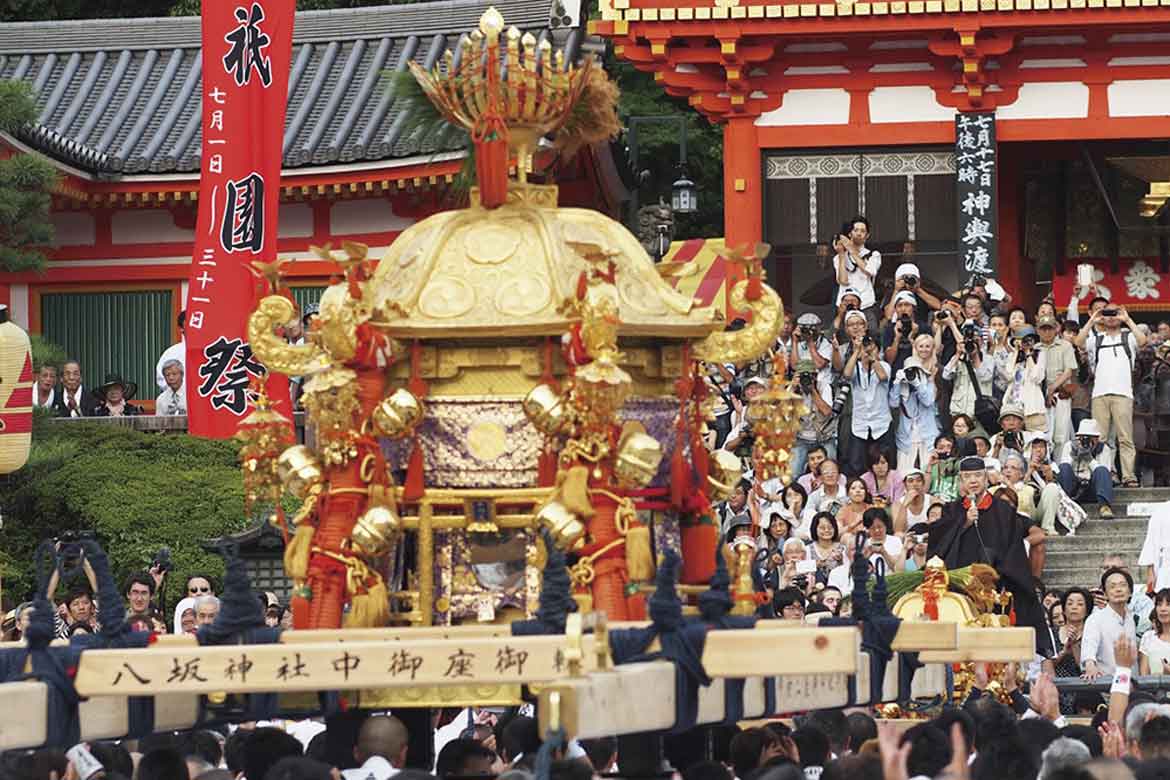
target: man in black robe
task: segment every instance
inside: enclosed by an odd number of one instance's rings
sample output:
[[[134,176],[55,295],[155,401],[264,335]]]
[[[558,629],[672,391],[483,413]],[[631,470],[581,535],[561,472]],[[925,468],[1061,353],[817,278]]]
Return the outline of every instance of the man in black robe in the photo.
[[[1024,544],[1025,539],[1033,547],[1044,543],[1045,532],[1030,520],[1019,515],[1011,505],[988,492],[985,465],[982,458],[968,456],[960,464],[960,498],[946,505],[940,518],[929,527],[928,557],[939,556],[950,571],[976,563],[986,563],[996,569],[1000,576],[1000,586],[1012,592],[1017,626],[1032,626],[1036,631],[1037,653],[1046,658],[1052,657],[1053,651],[1043,609],[1035,593],[1034,582]]]

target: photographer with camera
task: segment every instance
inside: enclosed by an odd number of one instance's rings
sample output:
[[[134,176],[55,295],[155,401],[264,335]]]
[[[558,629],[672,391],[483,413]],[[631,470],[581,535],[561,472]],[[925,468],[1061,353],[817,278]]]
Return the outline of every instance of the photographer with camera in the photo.
[[[1059,329],[1055,318],[1047,314],[1038,317],[1036,327],[1039,338],[1038,347],[1044,355],[1045,369],[1045,402],[1047,409],[1047,430],[1055,447],[1059,450],[1071,437],[1071,399],[1075,389],[1073,385],[1078,371],[1076,352],[1070,343],[1058,337]]]
[[[1135,355],[1147,342],[1148,338],[1136,325],[1124,307],[1108,305],[1096,309],[1077,336],[1077,344],[1085,347],[1095,375],[1092,397],[1092,415],[1106,442],[1115,436],[1120,457],[1122,485],[1127,488],[1139,486],[1135,469],[1136,453],[1133,436],[1133,416],[1134,396],[1133,373]]]
[[[999,423],[1002,430],[991,437],[991,457],[1002,461],[1010,451],[1024,458],[1031,442],[1038,434],[1024,430],[1024,412],[1022,406],[1005,403],[1000,412]]]
[[[801,415],[795,442],[790,455],[790,474],[802,475],[810,449],[820,446],[824,450],[827,458],[836,459],[838,421],[832,410],[833,393],[831,375],[817,370],[811,359],[796,361],[794,368],[798,381],[797,386],[807,408],[807,413]]]
[[[1035,433],[1046,434],[1048,420],[1046,399],[1043,387],[1047,372],[1046,353],[1038,348],[1038,335],[1033,327],[1025,325],[1013,331],[1014,338],[1008,342],[1011,350],[1003,367],[1002,377],[1007,384],[1002,404],[1022,407],[1026,430]]]
[[[903,542],[906,552],[903,570],[910,572],[921,570],[925,568],[927,560],[927,552],[929,524],[925,523],[917,523],[909,528],[903,538]]]
[[[866,315],[870,328],[876,330],[878,322],[874,285],[882,263],[880,252],[870,250],[864,246],[870,232],[869,220],[859,215],[842,225],[840,233],[833,241],[833,247],[836,253],[834,260],[835,277],[838,285],[837,304],[841,303],[845,289],[850,287],[858,292],[860,309]]]
[[[752,377],[743,385],[742,400],[734,394],[731,397],[733,408],[731,429],[721,448],[732,452],[741,460],[745,471],[751,467],[751,456],[755,440],[746,413],[752,400],[768,390],[768,380],[758,377]]]
[[[991,397],[994,366],[986,353],[983,340],[979,337],[978,326],[972,322],[958,322],[949,312],[944,319],[935,321],[936,345],[945,344],[944,334],[949,336],[958,347],[948,356],[942,353],[944,364],[941,374],[942,379],[951,383],[950,403],[947,407],[950,415],[965,415],[977,420],[985,428],[994,423],[994,412]]]
[[[925,327],[916,319],[917,301],[913,293],[906,291],[895,294],[894,301],[893,319],[884,326],[882,333],[883,358],[889,363],[894,372],[900,371],[904,362],[913,354],[913,341]]]
[[[889,406],[900,410],[895,436],[898,453],[897,471],[904,473],[915,467],[923,468],[929,463],[931,443],[939,433],[936,404],[936,389],[933,376],[924,368],[917,356],[911,356],[900,369],[896,369],[890,391]]]
[[[952,434],[941,433],[935,437],[927,465],[928,489],[931,495],[944,502],[952,500],[958,495],[958,455],[955,450],[955,440]]]
[[[867,334],[853,341],[852,348],[843,370],[843,379],[849,382],[851,410],[849,436],[840,436],[839,457],[844,463],[843,471],[850,477],[859,476],[865,471],[868,446],[871,442],[878,442],[881,447],[889,447],[892,439],[892,418],[889,400],[890,365],[880,358],[879,348],[875,339]]]
[[[1073,439],[1065,443],[1060,450],[1058,461],[1059,482],[1065,493],[1076,501],[1098,502],[1101,518],[1112,518],[1113,488],[1109,467],[1113,460],[1113,452],[1101,439],[1101,430],[1095,420],[1089,419],[1081,422]]]
[[[917,266],[912,263],[902,263],[896,268],[894,276],[894,286],[889,299],[883,308],[882,313],[883,322],[895,319],[895,308],[898,294],[904,291],[909,292],[915,296],[916,302],[916,310],[915,319],[924,320],[931,311],[938,310],[941,305],[941,301],[922,286],[922,278]]]
[[[832,343],[824,334],[824,329],[821,317],[810,312],[800,315],[792,331],[787,352],[787,365],[791,367],[802,362],[811,362],[819,381],[831,382]]]
[[[971,276],[968,285],[958,292],[959,295],[973,294],[979,297],[983,302],[983,307],[986,312],[994,308],[1005,309],[1012,304],[1012,296],[996,280],[983,274],[976,273]]]

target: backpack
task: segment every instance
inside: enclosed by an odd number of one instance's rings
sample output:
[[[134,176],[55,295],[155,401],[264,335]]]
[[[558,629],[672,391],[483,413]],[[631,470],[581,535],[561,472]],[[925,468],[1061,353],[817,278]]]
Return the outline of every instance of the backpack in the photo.
[[[1125,354],[1132,371],[1134,365],[1134,357],[1129,344],[1129,338],[1132,333],[1129,329],[1124,329],[1120,331],[1121,340],[1120,345]],[[1102,349],[1107,347],[1112,348],[1119,345],[1110,344],[1108,345],[1103,344],[1103,336],[1097,335],[1096,340],[1096,346],[1093,358],[1093,366],[1095,370],[1099,364],[1099,354]]]

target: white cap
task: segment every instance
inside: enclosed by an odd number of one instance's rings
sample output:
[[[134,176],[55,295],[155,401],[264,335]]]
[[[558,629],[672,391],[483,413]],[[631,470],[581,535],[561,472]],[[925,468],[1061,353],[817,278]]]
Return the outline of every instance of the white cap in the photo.
[[[847,287],[842,288],[839,295],[839,299],[841,299],[847,295],[852,295],[858,298],[859,302],[862,297],[860,292],[854,287],[850,286],[845,286]]]
[[[913,263],[902,263],[897,268],[894,275],[895,280],[908,276],[915,276],[921,279],[921,275],[917,266]]]
[[[1092,417],[1081,421],[1076,432],[1076,436],[1084,436],[1101,437],[1101,432],[1098,423]]]
[[[915,476],[923,477],[925,480],[925,473],[921,469],[917,468],[910,468],[903,476],[903,482],[907,481],[910,477]]]
[[[991,472],[1000,472],[1002,469],[1002,465],[999,459],[988,457],[984,457],[984,462],[986,469]],[[1022,460],[1017,455],[1016,460]]]
[[[866,321],[866,315],[862,311],[855,309],[846,312],[843,322],[847,323],[853,318],[859,318]]]
[[[917,298],[913,293],[907,290],[902,290],[896,294],[893,301],[895,305],[906,302],[916,306],[917,304]]]

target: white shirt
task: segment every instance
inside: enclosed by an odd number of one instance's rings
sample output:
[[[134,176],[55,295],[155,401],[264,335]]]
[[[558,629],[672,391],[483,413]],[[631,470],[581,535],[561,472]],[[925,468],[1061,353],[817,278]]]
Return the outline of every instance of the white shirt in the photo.
[[[886,553],[892,558],[896,559],[902,554],[904,547],[902,540],[898,536],[888,533],[883,543],[883,547]],[[881,557],[880,553],[874,553],[870,558],[870,562],[876,566],[877,559]],[[893,569],[887,560],[886,563],[887,573],[892,573]]]
[[[1104,608],[1094,610],[1085,622],[1081,647],[1081,660],[1083,665],[1089,660],[1095,660],[1103,674],[1110,676],[1114,673],[1116,666],[1114,651],[1114,644],[1123,634],[1136,644],[1136,631],[1133,613],[1127,607],[1124,617],[1116,612],[1111,605]]]
[[[1135,335],[1130,331],[1123,331],[1117,334],[1091,332],[1086,339],[1086,349],[1090,362],[1096,361],[1094,368],[1093,398],[1108,395],[1117,395],[1133,399],[1133,364],[1121,346],[1123,337],[1129,341],[1130,356],[1136,356],[1138,350]],[[1098,339],[1102,345],[1099,354],[1097,349]]]
[[[39,400],[39,393],[38,388],[34,382],[33,391],[33,403],[34,407],[43,408],[51,408],[56,397],[56,387],[51,388],[46,400],[43,404]]]
[[[1156,631],[1151,630],[1142,635],[1139,650],[1140,654],[1147,656],[1151,674],[1162,674],[1164,664],[1170,663],[1170,643],[1158,637]]]
[[[361,767],[343,770],[341,774],[344,780],[386,780],[398,773],[399,769],[395,768],[384,757],[375,755],[369,758]]]
[[[165,350],[160,357],[156,365],[156,382],[160,390],[166,390],[168,386],[163,373],[163,365],[171,360],[176,360],[184,366],[184,375],[186,372],[185,362],[186,354],[185,338],[172,345]]]
[[[155,414],[161,416],[180,416],[187,415],[185,386],[182,386],[176,391],[168,387],[156,397],[156,409]]]
[[[838,285],[836,304],[840,304],[843,290],[847,287],[852,287],[857,291],[860,297],[860,305],[863,310],[875,305],[875,296],[873,284],[873,279],[877,276],[881,266],[882,260],[880,252],[864,250],[860,253],[866,265],[867,271],[862,271],[855,263],[855,248],[850,244],[848,250],[848,255],[844,258],[840,255],[834,255],[834,266],[835,270],[844,260],[848,281],[848,285]]]

